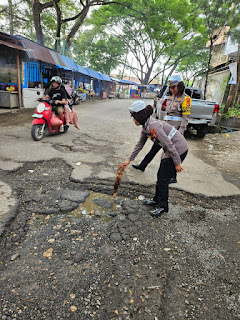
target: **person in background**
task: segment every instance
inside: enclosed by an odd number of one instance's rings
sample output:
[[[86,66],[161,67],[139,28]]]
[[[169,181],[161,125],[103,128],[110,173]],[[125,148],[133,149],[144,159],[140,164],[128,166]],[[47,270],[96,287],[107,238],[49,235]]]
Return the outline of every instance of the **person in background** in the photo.
[[[61,86],[65,91],[67,99],[67,101],[64,107],[65,117],[66,122],[66,126],[69,127],[70,123],[74,124],[75,128],[76,127],[79,131],[80,129],[78,121],[78,118],[76,113],[73,107],[72,108],[71,97],[67,91],[64,85],[61,85]]]
[[[67,102],[66,91],[61,87],[62,83],[62,79],[58,76],[54,76],[51,80],[51,87],[47,94],[44,98],[45,99],[49,100],[53,100],[55,104],[52,108],[55,113],[59,118],[61,120],[63,120],[64,106]],[[63,124],[62,124],[59,129],[60,132],[64,132],[64,128]]]

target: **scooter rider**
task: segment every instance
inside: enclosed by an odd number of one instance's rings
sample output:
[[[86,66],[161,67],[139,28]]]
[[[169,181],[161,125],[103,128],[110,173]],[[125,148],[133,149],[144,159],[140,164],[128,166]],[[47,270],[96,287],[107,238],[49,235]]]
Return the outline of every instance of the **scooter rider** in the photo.
[[[168,212],[169,183],[171,178],[176,172],[180,172],[183,170],[182,163],[186,156],[188,151],[188,147],[184,136],[174,127],[164,121],[154,119],[151,115],[153,111],[152,106],[146,106],[144,102],[140,100],[133,103],[129,108],[129,110],[136,126],[142,125],[142,130],[140,138],[128,160],[121,164],[125,167],[134,159],[143,147],[149,137],[154,142],[160,144],[163,148],[163,153],[159,169],[157,175],[157,181],[155,195],[153,200],[145,201],[145,204],[158,207],[150,213],[154,216],[159,216],[164,212]]]
[[[183,135],[185,130],[186,130],[190,115],[191,109],[191,98],[184,93],[185,87],[181,77],[178,75],[174,75],[169,78],[168,85],[170,90],[172,94],[169,98],[167,102],[166,109],[166,113],[167,113],[163,119],[165,121],[176,128]],[[149,152],[145,157],[140,164],[132,164],[133,167],[141,171],[145,171],[145,169],[155,156],[162,147],[158,144],[154,144]],[[176,177],[172,177],[171,183],[177,182]]]
[[[58,76],[53,76],[51,79],[51,84],[52,88],[50,89],[48,93],[44,98],[45,99],[49,100],[53,100],[55,104],[52,108],[53,110],[59,118],[61,120],[63,120],[64,106],[67,102],[66,91],[61,87],[62,83],[62,79]],[[64,131],[64,127],[65,126],[61,125],[59,131],[62,132]]]

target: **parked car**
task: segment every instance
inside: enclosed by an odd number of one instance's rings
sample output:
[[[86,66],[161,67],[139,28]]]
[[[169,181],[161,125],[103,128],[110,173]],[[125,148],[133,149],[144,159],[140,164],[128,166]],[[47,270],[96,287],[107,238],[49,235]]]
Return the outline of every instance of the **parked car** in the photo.
[[[214,126],[216,122],[217,117],[219,110],[219,104],[213,101],[203,100],[203,94],[201,88],[187,87],[185,89],[185,93],[191,97],[192,101],[191,112],[189,121],[188,126],[188,130],[192,131],[194,130],[196,134],[199,138],[203,138],[209,130],[209,127]],[[169,97],[169,90],[166,95],[165,95],[158,101],[157,106],[157,117],[162,120],[166,112],[165,110],[168,97]]]

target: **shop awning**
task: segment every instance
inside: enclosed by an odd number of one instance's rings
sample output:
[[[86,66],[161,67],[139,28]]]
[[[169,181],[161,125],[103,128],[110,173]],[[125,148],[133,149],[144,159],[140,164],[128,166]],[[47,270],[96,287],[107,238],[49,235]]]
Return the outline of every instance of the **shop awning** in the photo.
[[[90,77],[97,80],[103,81],[107,81],[112,82],[111,78],[107,75],[105,75],[101,73],[95,71],[89,68],[86,68],[79,65],[77,65],[78,69],[78,72],[82,74]]]
[[[88,77],[102,81],[107,81],[112,82],[112,80],[109,76],[84,67],[76,64],[74,60],[65,56],[54,50],[41,45],[33,41],[22,36],[17,36],[17,38],[22,44],[24,48],[28,49],[27,52],[28,57],[31,59],[37,60],[52,64],[57,66],[58,68],[66,70],[78,72]]]
[[[78,72],[84,75],[91,77],[89,73],[87,68],[83,67],[84,66],[77,65],[78,69]]]
[[[112,79],[107,75],[103,74],[99,72],[98,73],[102,81],[105,81],[112,82]]]
[[[23,51],[27,51],[27,49],[22,46],[20,42],[16,37],[0,32],[0,45],[2,45],[15,49]]]
[[[111,77],[112,81],[116,82],[123,85],[138,85],[136,82],[128,80],[122,80],[115,78]]]
[[[31,59],[38,60],[49,63],[55,65],[64,65],[63,61],[61,61],[62,59],[59,61],[59,59],[54,60],[54,58],[51,54],[51,53],[50,49],[44,46],[37,44],[37,43],[22,36],[17,36],[21,41],[22,45],[26,48],[31,50],[28,50],[27,52],[27,56]]]
[[[28,50],[19,45],[14,43],[9,43],[11,42],[4,41],[0,39],[0,45],[2,45],[15,49],[25,51],[26,51]]]
[[[86,68],[89,73],[89,75],[93,78],[98,80],[102,80],[101,77],[98,72],[95,71],[88,68]]]
[[[67,69],[74,71],[78,71],[78,66],[75,61],[70,58],[63,55],[61,55],[61,57],[65,65],[66,68],[67,66]]]

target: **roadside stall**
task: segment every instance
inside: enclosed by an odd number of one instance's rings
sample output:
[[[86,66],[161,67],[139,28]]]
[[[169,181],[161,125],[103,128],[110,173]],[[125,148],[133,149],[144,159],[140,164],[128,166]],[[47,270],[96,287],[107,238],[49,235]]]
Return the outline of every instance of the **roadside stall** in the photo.
[[[16,37],[8,35],[4,33],[0,32],[0,107],[7,108],[22,108],[21,78],[21,70],[20,59],[24,55],[25,49]]]
[[[111,77],[112,81],[115,83],[116,87],[116,97],[118,97],[120,99],[125,99],[131,97],[131,95],[134,89],[136,88],[137,84],[138,83],[128,80],[121,80],[114,77]]]
[[[156,89],[157,85],[138,85],[138,92],[140,93],[140,97],[143,98],[150,99],[154,99],[155,95],[155,91],[154,90]]]
[[[115,88],[111,79],[109,76],[81,66],[76,64],[74,60],[62,55],[58,52],[54,50],[39,44],[29,39],[22,36],[17,36],[13,37],[4,33],[0,33],[0,45],[2,49],[0,56],[0,66],[1,70],[0,81],[1,88],[0,101],[0,105],[11,107],[22,107],[22,98],[24,108],[32,108],[37,106],[37,102],[38,94],[43,95],[45,91],[49,88],[51,78],[55,75],[60,76],[69,93],[77,93],[82,101],[86,101],[87,95],[90,97],[108,98]],[[24,53],[20,65],[19,52],[21,49]],[[14,54],[9,55],[9,46]]]

